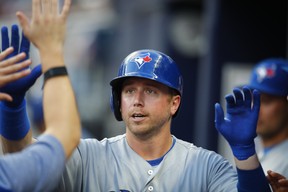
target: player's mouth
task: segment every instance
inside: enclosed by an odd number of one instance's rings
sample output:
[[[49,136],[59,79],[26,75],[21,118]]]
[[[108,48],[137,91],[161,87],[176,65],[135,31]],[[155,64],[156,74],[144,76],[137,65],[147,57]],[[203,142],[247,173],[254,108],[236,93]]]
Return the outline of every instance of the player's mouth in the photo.
[[[145,120],[143,119],[147,116],[141,113],[133,113],[131,117],[134,119],[132,120],[139,121]]]

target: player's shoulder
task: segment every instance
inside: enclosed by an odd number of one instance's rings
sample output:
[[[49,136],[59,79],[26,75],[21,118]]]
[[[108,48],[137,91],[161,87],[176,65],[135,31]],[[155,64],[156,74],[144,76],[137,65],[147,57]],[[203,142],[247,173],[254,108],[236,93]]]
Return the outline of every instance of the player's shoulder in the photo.
[[[125,141],[126,139],[126,134],[121,134],[123,135],[119,135],[109,138],[104,138],[102,141],[101,139],[101,143],[105,143],[106,142],[110,144],[121,142]]]
[[[174,136],[172,136],[175,141],[176,141],[175,144],[176,146],[182,148],[186,150],[199,150],[200,148],[192,143],[182,140],[178,138],[173,135]]]
[[[104,146],[106,145],[110,145],[114,143],[118,143],[124,140],[125,140],[126,136],[125,134],[121,135],[120,135],[109,138],[104,138],[100,140],[94,138],[90,138],[82,139],[80,141],[80,148],[84,146],[88,146],[93,145],[91,146],[100,145]]]
[[[175,146],[177,149],[178,150],[182,150],[187,152],[187,153],[195,155],[195,154],[207,156],[212,156],[217,155],[215,156],[220,156],[220,155],[213,151],[197,146],[195,144],[179,139],[174,136],[173,136],[176,140]]]
[[[109,138],[104,138],[101,140],[99,140],[95,138],[90,138],[82,139],[81,138],[80,143],[74,153],[76,153],[72,156],[76,157],[78,153],[78,158],[75,159],[77,159],[85,157],[87,160],[89,156],[104,156],[108,154],[112,151],[113,148],[115,148],[125,145],[126,142],[125,141],[126,136],[124,135],[120,135],[118,136],[117,136]]]

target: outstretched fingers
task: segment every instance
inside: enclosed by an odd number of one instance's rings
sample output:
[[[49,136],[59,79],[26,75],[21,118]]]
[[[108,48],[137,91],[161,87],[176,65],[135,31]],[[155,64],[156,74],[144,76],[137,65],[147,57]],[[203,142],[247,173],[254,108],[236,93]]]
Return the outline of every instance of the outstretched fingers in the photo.
[[[11,45],[14,49],[13,54],[11,55],[16,56],[14,55],[18,54],[19,48],[19,38],[20,40],[19,33],[19,29],[17,25],[12,25],[11,30]]]
[[[29,67],[28,69],[27,67],[32,64],[31,60],[26,60],[22,62],[21,62],[16,65],[14,65],[14,62],[10,61],[6,62],[5,60],[4,64],[0,63],[0,75],[4,75],[14,73],[23,69],[27,68],[26,70],[30,71]]]
[[[9,83],[17,80],[21,78],[25,77],[31,73],[31,70],[29,69],[25,69],[27,70],[23,70],[18,72],[11,73],[4,75],[0,74],[0,87],[2,87]],[[13,69],[9,70],[12,71],[16,71]]]
[[[225,96],[226,103],[226,107],[228,108],[232,108],[236,105],[234,97],[232,94],[229,94]]]
[[[10,52],[14,50],[12,48],[8,48],[8,49],[1,53],[0,56],[0,66],[1,68],[11,65],[15,65],[13,64],[17,63],[22,60],[26,57],[26,54],[25,53],[21,53],[15,56],[5,60],[1,60],[4,58],[8,55],[9,55]],[[18,66],[16,65],[15,64],[16,69]]]
[[[269,170],[268,169],[267,173],[270,178],[276,180],[284,179],[286,178],[282,175],[276,172]]]
[[[59,15],[60,14],[59,11],[59,3],[58,2],[60,1],[56,0],[51,0],[52,2],[51,1],[52,8],[51,6],[51,11],[53,15]]]
[[[224,112],[220,104],[218,103],[216,103],[215,106],[215,119],[214,123],[215,121],[215,126],[218,131],[220,131],[219,129],[222,127],[220,126],[224,120]]]
[[[68,16],[71,4],[71,0],[65,0],[64,3],[63,8],[61,12],[61,14],[66,20],[67,15]]]
[[[0,101],[7,101],[11,102],[13,100],[11,96],[9,94],[3,93],[0,92]]]
[[[282,175],[276,172],[269,170],[266,172],[268,173],[267,178],[274,192],[275,191],[280,192],[284,191],[282,192],[288,191],[288,180]]]
[[[259,112],[260,108],[260,92],[258,90],[254,89],[253,92],[253,105],[252,110],[258,112]]]
[[[41,16],[41,9],[42,11],[41,6],[41,0],[33,0],[32,3],[32,19],[33,21],[36,17],[36,19]]]
[[[20,53],[23,52],[26,54],[26,58],[29,58],[30,46],[30,42],[22,32],[22,38],[20,48]]]
[[[44,16],[48,16],[51,15],[52,9],[51,0],[42,0],[42,12]]]
[[[9,48],[4,49],[2,53],[0,53],[0,61],[4,60],[4,59],[14,51],[14,48],[13,47],[9,47]]]
[[[244,95],[245,99],[244,103],[245,107],[246,107],[251,109],[252,99],[252,97],[250,89],[248,87],[244,86],[242,90],[243,90]]]
[[[26,37],[29,37],[30,27],[30,25],[28,17],[23,13],[19,11],[16,14],[16,15],[18,19],[18,21]]]
[[[3,51],[7,49],[8,49],[9,45],[10,46],[9,42],[9,38],[8,29],[6,26],[3,26],[1,29],[2,44],[2,46],[1,44],[2,48],[1,50]]]
[[[5,60],[1,61],[1,58],[5,58],[5,55],[9,55],[13,50],[13,48],[8,48],[8,49],[1,53],[0,56],[0,75],[1,83],[4,84],[11,81],[16,80],[29,74],[30,74],[31,70],[27,67],[32,64],[31,60],[26,60],[22,62],[18,63],[18,62],[22,60],[26,57],[25,53],[21,53],[15,56]],[[28,68],[26,70],[22,70],[26,68]],[[17,63],[17,65],[14,64]],[[17,75],[16,73],[17,71]]]
[[[237,106],[242,105],[243,105],[244,101],[243,95],[241,89],[237,88],[234,88],[233,91],[235,98],[236,105],[239,105]]]

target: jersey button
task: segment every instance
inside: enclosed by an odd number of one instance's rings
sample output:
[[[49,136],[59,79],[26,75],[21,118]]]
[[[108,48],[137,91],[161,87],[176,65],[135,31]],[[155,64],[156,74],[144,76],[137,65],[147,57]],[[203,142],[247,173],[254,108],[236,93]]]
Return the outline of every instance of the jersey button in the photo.
[[[153,174],[153,170],[148,170],[148,174],[151,175]]]
[[[153,186],[149,186],[148,189],[148,191],[153,191],[154,187],[153,189]]]

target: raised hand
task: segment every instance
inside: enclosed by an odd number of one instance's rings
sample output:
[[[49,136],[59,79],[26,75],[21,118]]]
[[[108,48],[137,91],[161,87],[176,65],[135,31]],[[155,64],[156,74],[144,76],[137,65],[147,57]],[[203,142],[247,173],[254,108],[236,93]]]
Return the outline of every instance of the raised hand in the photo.
[[[21,26],[25,35],[39,50],[42,62],[43,63],[50,63],[49,66],[42,66],[45,72],[47,67],[53,67],[54,67],[60,64],[50,62],[51,59],[50,55],[53,55],[54,58],[62,58],[64,46],[64,42],[66,31],[66,22],[71,2],[70,0],[65,0],[63,8],[61,11],[59,9],[58,0],[42,0],[44,1],[37,0],[33,0],[32,15],[31,22],[25,14],[21,12],[17,12],[17,16]],[[49,62],[46,62],[48,60]]]
[[[16,107],[20,105],[24,99],[26,91],[34,84],[37,79],[41,74],[41,66],[39,65],[32,69],[32,70],[30,74],[25,77],[24,77],[6,85],[0,88],[0,92],[3,92],[9,94],[13,99],[12,101],[10,100],[4,102],[5,105],[11,107]],[[7,60],[15,56],[20,53],[25,53],[23,59],[18,61],[20,62],[29,58],[30,43],[22,33],[21,45],[20,43],[19,32],[18,26],[14,24],[11,28],[11,44],[10,42],[8,32],[8,28],[5,26],[1,28],[2,46],[2,51],[6,50],[6,49],[11,46],[15,49],[9,54],[7,55],[2,59]],[[18,66],[19,63],[14,64]],[[27,68],[23,68],[28,69],[28,65]]]
[[[267,178],[273,190],[273,192],[288,192],[288,180],[282,175],[273,171],[270,170],[266,173],[268,173]]]
[[[230,146],[235,157],[239,160],[245,160],[256,153],[255,150],[254,138],[256,137],[256,129],[258,118],[259,111],[260,107],[260,95],[258,91],[254,90],[252,95],[249,87],[243,87],[243,94],[240,88],[233,88],[234,97],[231,93],[225,97],[227,105],[226,104],[227,114],[224,119],[224,113],[222,108],[219,103],[215,103],[215,126],[217,130],[221,133],[228,142]]]
[[[30,74],[31,70],[27,67],[31,64],[31,60],[26,60],[22,62],[19,61],[23,60],[26,56],[27,55],[25,53],[21,53],[15,56],[8,59],[4,60],[6,58],[14,51],[13,47],[11,47],[0,53],[0,88],[4,86],[9,83],[24,77]],[[0,92],[0,101],[4,100],[7,101],[11,102],[13,100],[11,96],[9,94]],[[19,63],[16,66],[15,63]],[[26,70],[21,70],[24,69]]]

